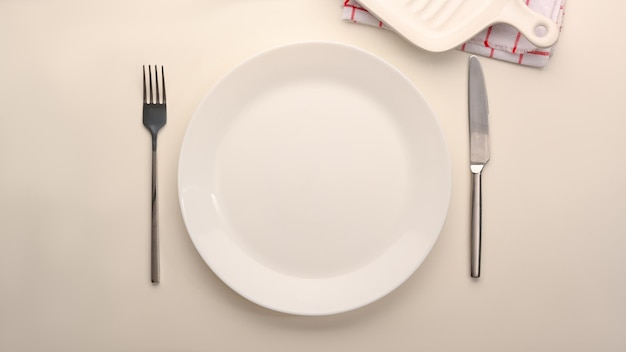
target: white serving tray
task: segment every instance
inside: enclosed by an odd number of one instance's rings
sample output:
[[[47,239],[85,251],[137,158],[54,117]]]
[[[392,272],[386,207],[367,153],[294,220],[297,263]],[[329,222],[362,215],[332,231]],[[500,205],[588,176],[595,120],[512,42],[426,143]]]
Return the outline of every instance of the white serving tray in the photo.
[[[483,29],[495,23],[505,23],[511,25],[521,32],[531,43],[540,48],[552,46],[557,40],[559,35],[559,27],[550,19],[535,12],[528,7],[523,0],[359,0],[360,3],[387,25],[416,45],[429,51],[438,52],[449,50],[465,42]]]

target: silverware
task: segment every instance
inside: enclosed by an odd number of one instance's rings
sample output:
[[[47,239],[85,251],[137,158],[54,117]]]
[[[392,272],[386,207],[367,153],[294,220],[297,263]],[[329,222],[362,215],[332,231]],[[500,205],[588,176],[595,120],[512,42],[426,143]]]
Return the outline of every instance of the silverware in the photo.
[[[482,211],[481,190],[481,179],[482,171],[490,157],[488,118],[489,113],[488,108],[488,100],[482,68],[476,56],[471,56],[469,60],[468,97],[468,102],[470,146],[470,169],[472,174],[471,249],[471,276],[475,278],[480,277],[481,254]]]
[[[161,65],[161,84],[159,87],[159,75],[156,64],[154,67],[154,76],[153,78],[151,66],[147,66],[148,74],[146,78],[146,67],[144,64],[143,69],[143,124],[148,129],[151,134],[152,140],[152,172],[151,223],[151,281],[158,284],[160,280],[159,263],[159,237],[158,214],[157,173],[157,136],[159,131],[166,123],[166,99],[164,75],[164,70]],[[149,92],[147,92],[147,86],[149,86]]]

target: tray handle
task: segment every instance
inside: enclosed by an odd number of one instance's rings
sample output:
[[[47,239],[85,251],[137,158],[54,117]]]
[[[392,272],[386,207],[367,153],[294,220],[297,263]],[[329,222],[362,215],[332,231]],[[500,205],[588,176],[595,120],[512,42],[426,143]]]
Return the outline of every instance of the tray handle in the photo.
[[[501,13],[501,21],[509,24],[513,26],[518,30],[534,45],[540,48],[546,48],[555,44],[558,39],[560,30],[559,26],[549,18],[539,14],[528,7],[523,0],[511,0],[505,5]]]

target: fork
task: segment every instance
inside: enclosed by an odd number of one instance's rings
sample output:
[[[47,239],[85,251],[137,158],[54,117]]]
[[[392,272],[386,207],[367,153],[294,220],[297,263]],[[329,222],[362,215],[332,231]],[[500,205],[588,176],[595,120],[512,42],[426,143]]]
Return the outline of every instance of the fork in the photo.
[[[152,283],[158,284],[160,280],[159,259],[159,237],[158,214],[157,173],[157,136],[159,131],[166,123],[166,99],[164,73],[163,65],[161,68],[161,86],[159,86],[159,76],[156,64],[154,67],[154,79],[152,73],[152,68],[148,64],[148,76],[146,81],[146,67],[144,64],[143,69],[143,124],[150,132],[152,139],[152,173],[151,222],[151,279]],[[149,88],[149,93],[147,90],[147,85]]]

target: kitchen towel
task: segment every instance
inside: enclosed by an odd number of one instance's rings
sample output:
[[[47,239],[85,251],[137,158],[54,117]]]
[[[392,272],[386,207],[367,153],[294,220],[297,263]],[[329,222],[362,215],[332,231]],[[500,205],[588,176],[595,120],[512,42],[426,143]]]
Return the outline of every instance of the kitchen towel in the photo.
[[[460,45],[457,49],[483,56],[533,67],[543,67],[547,65],[554,51],[554,47],[541,49],[534,46],[529,42],[514,28],[505,24],[496,24],[484,29],[464,44]],[[342,19],[348,21],[389,29],[389,28],[355,0],[344,0],[343,6]],[[555,21],[561,30],[564,14],[564,0],[525,0],[526,4],[535,11]]]

